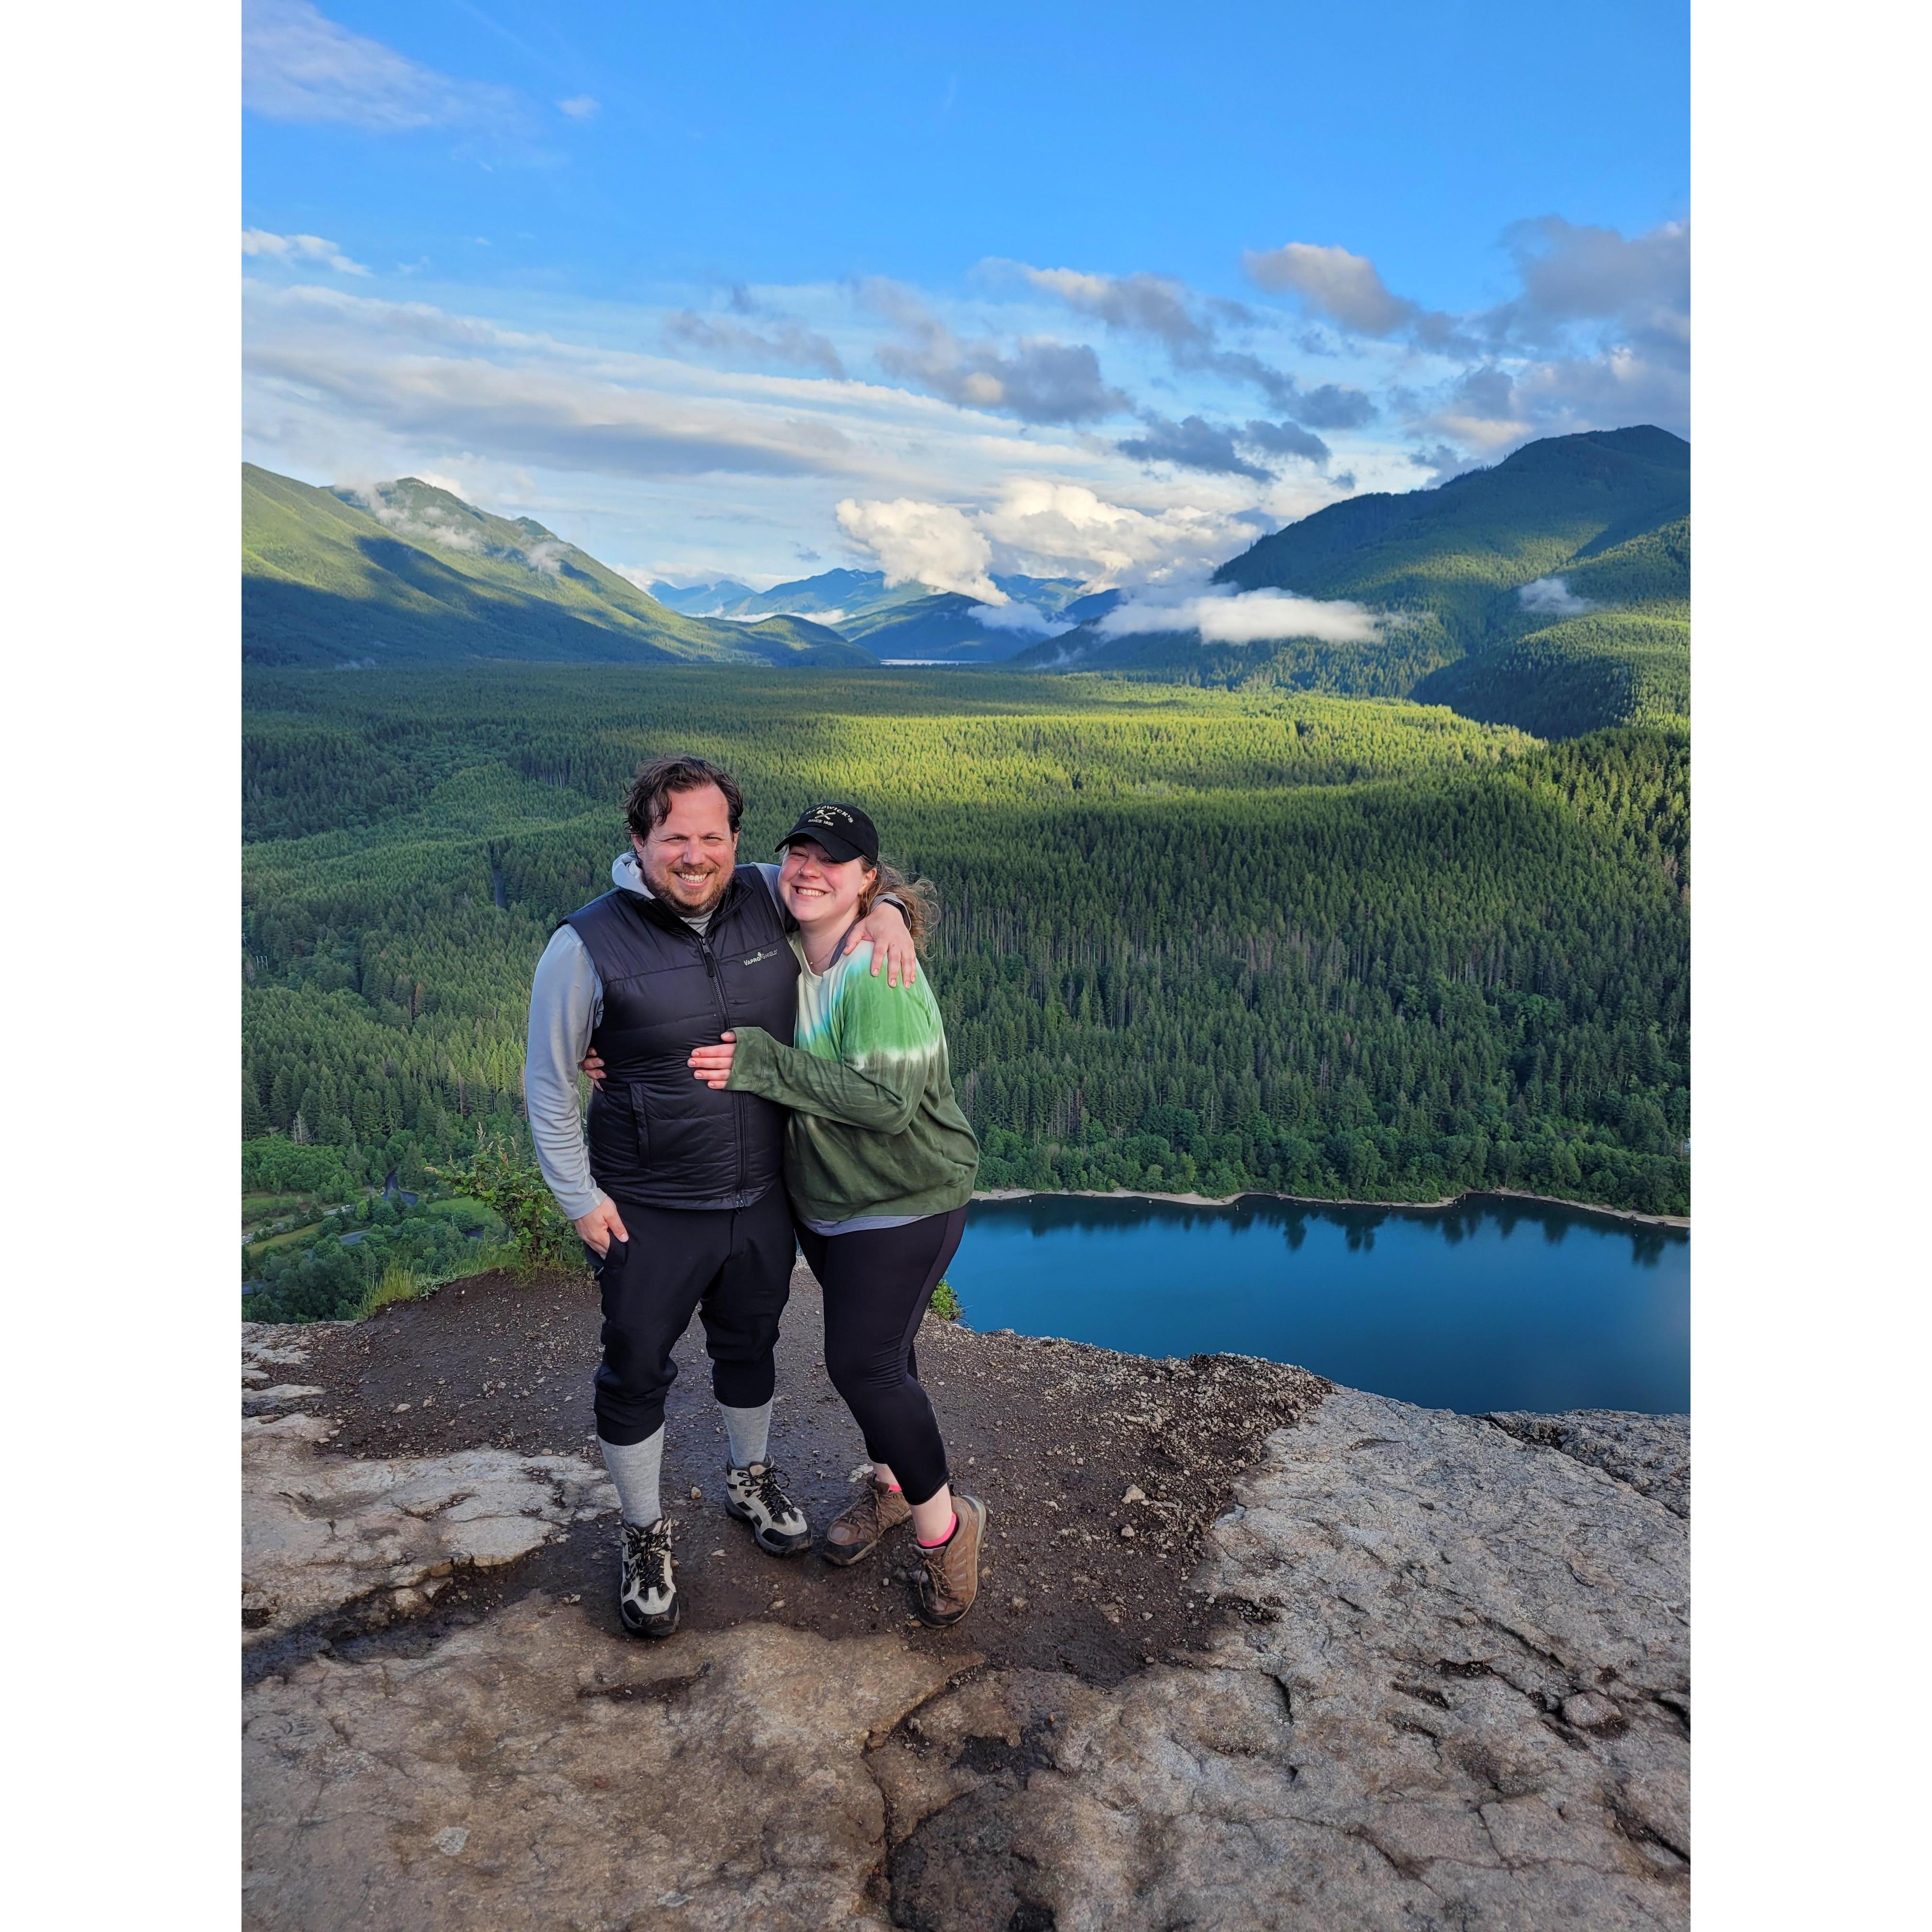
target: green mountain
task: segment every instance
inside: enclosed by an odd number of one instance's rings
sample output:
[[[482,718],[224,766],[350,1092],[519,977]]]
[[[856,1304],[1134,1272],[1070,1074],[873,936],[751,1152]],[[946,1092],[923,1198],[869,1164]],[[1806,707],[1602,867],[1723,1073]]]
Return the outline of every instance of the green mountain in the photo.
[[[1357,696],[1408,697],[1552,736],[1688,715],[1690,446],[1679,437],[1648,426],[1545,440],[1526,446],[1494,469],[1471,472],[1431,490],[1363,496],[1330,506],[1262,539],[1216,572],[1215,581],[1239,592],[1270,588],[1364,604],[1384,620],[1376,642],[1346,645],[1290,638],[1239,646],[1205,644],[1193,632],[1108,635],[1096,621],[1020,653],[1016,666],[1106,671],[1192,684],[1271,684]]]
[[[1468,717],[1489,722],[1508,722],[1545,737],[1576,736],[1606,722],[1652,724],[1689,716],[1690,525],[1688,517],[1601,552],[1561,574],[1562,608],[1546,608],[1555,599],[1517,597],[1515,607],[1499,609],[1482,647],[1426,676],[1410,694],[1422,703],[1445,704]]]
[[[979,599],[957,592],[928,592],[902,604],[879,609],[840,620],[840,633],[852,640],[861,642],[882,661],[960,663],[995,662],[1010,658],[1039,639],[1040,624],[1024,630],[983,622],[974,613],[985,608]]]
[[[623,577],[530,519],[500,519],[417,478],[404,478],[366,493],[320,489],[247,464],[243,466],[243,656],[259,664],[368,665],[496,658],[574,662],[708,662],[856,666],[874,662],[873,654],[823,626],[791,616],[739,625],[670,610]]]
[[[1262,539],[1218,571],[1215,580],[1247,590],[1269,586],[1321,598],[1352,597],[1382,608],[1428,612],[1460,637],[1473,636],[1495,592],[1528,584],[1605,548],[1690,514],[1690,445],[1662,430],[1648,426],[1539,440],[1526,446],[1493,469],[1471,472],[1429,490],[1363,496],[1330,507]]]
[[[925,586],[910,586],[919,593],[909,600],[847,616],[838,621],[842,634],[865,644],[882,660],[966,664],[999,662],[1012,658],[1038,640],[1043,630],[1052,634],[1069,626],[1063,614],[1068,605],[1081,598],[1084,586],[1076,579],[994,575],[993,580],[1010,601],[996,610],[1024,621],[1024,628],[976,615],[988,608],[981,600],[961,593],[928,591]]]

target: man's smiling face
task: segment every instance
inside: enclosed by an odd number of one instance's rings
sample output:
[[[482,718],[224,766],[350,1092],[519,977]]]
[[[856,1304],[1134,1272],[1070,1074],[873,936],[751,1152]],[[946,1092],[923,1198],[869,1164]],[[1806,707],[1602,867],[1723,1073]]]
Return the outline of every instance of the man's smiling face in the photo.
[[[707,785],[670,794],[668,812],[646,838],[630,835],[645,882],[651,892],[682,915],[697,916],[709,912],[722,899],[736,868],[738,835],[730,829],[728,803],[716,785]]]

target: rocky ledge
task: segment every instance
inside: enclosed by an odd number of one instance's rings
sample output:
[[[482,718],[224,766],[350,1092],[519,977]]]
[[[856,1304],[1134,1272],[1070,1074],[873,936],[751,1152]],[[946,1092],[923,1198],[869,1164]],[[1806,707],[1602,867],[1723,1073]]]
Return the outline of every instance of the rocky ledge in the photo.
[[[478,1336],[472,1387],[493,1388],[513,1330],[568,1358],[575,1285],[556,1284],[550,1319],[514,1284],[405,1309],[362,1328],[244,1331],[246,1922],[264,1928],[910,1928],[929,1932],[1476,1928],[1603,1932],[1688,1922],[1688,1425],[1682,1418],[1466,1416],[1420,1410],[1240,1358],[1168,1364],[955,1329],[921,1336],[925,1372],[1002,1529],[981,1604],[952,1633],[908,1625],[889,1551],[854,1573],[758,1558],[694,1496],[680,1546],[692,1607],[680,1636],[661,1646],[626,1642],[609,1612],[612,1497],[583,1444],[532,1444],[480,1397],[459,1402],[463,1336]],[[836,1493],[849,1426],[810,1383],[811,1290],[801,1280],[781,1383],[798,1406],[789,1440]],[[445,1423],[389,1440],[422,1403],[388,1400],[412,1366],[496,1438]],[[672,1425],[695,1442],[704,1408],[687,1388]],[[557,1435],[568,1407],[531,1418],[524,1434]]]

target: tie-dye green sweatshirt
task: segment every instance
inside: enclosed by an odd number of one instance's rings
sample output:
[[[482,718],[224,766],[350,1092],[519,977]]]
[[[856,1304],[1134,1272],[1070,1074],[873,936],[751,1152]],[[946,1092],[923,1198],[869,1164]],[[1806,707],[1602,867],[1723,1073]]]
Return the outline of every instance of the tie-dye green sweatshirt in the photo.
[[[782,1044],[759,1028],[739,1028],[728,1088],[758,1094],[793,1110],[785,1139],[785,1183],[796,1212],[809,1222],[834,1222],[864,1216],[921,1216],[948,1212],[970,1199],[978,1165],[976,1141],[952,1093],[944,1026],[923,967],[914,985],[895,988],[869,971],[873,948],[866,942],[820,975],[805,967],[800,978],[794,1046]]]

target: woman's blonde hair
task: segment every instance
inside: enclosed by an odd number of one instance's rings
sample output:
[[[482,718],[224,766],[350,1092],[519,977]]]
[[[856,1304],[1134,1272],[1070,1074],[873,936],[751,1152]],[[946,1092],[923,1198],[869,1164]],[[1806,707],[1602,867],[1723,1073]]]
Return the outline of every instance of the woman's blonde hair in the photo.
[[[915,942],[927,936],[932,931],[939,915],[940,904],[938,891],[929,880],[922,878],[909,879],[882,855],[880,863],[866,881],[856,908],[860,918],[868,914],[880,893],[890,892],[902,908],[909,931]]]

